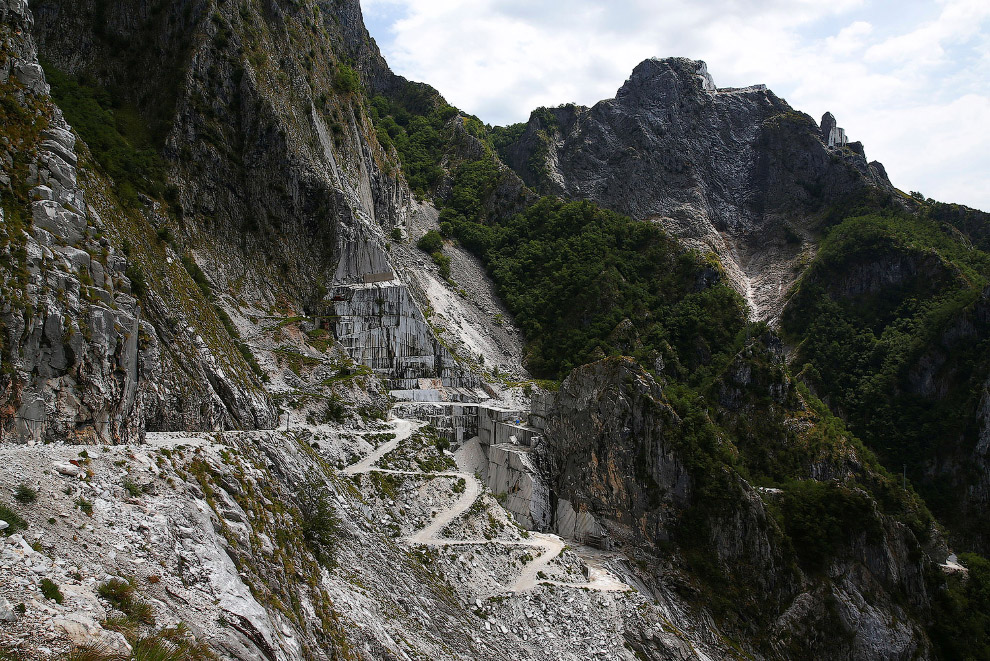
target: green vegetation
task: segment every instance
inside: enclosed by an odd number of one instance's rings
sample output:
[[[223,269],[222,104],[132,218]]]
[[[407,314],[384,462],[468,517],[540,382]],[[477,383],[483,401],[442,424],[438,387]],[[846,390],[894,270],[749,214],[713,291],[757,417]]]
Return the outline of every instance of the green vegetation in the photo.
[[[115,608],[124,614],[129,622],[139,624],[153,625],[155,621],[154,611],[151,605],[139,599],[136,594],[137,584],[133,578],[124,579],[112,578],[98,587],[98,594]]]
[[[26,484],[22,483],[14,489],[14,497],[17,502],[26,505],[33,503],[37,497],[37,491]]]
[[[655,225],[635,221],[587,202],[565,203],[549,196],[503,223],[485,224],[458,214],[452,217],[455,233],[467,247],[483,257],[502,295],[528,339],[529,368],[539,377],[560,378],[574,367],[609,355],[630,354],[649,364],[662,355],[666,363],[685,376],[711,361],[712,355],[731,343],[744,323],[743,305],[737,295],[724,283],[699,289],[695,286],[705,266],[698,256],[685,252]],[[458,199],[473,207],[474,196],[464,194]],[[468,206],[456,201],[450,208],[471,212]]]
[[[320,565],[330,568],[335,565],[335,551],[340,533],[340,523],[326,486],[318,481],[314,480],[305,483],[299,487],[296,496],[302,519],[301,527],[304,539]]]
[[[942,658],[969,661],[990,658],[990,561],[975,554],[960,554],[960,561],[969,571],[968,577],[953,574],[947,577],[946,588],[939,591],[935,598],[936,605],[932,638],[940,650]]]
[[[4,521],[9,525],[6,529],[0,532],[6,536],[16,533],[27,528],[27,522],[21,517],[10,507],[0,502],[0,520]]]
[[[444,172],[440,164],[449,140],[445,135],[447,122],[457,114],[457,110],[443,102],[435,91],[427,86],[409,83],[400,97],[392,99],[381,96],[374,97],[370,104],[370,111],[379,141],[385,148],[394,147],[399,155],[403,173],[411,189],[421,197],[426,196],[439,181]]]
[[[138,298],[143,298],[146,294],[148,290],[147,281],[143,269],[135,262],[129,262],[125,270],[125,275],[131,283],[131,292]]]
[[[878,522],[873,515],[870,497],[864,491],[852,489],[832,483],[824,483],[813,480],[791,481],[786,485],[780,504],[784,528],[796,553],[806,568],[821,571],[825,569],[828,561],[836,555],[850,531],[867,529],[876,542],[880,534]]]
[[[957,517],[960,487],[926,475],[926,463],[933,457],[966,456],[978,433],[975,411],[990,362],[990,327],[982,294],[990,279],[990,256],[967,246],[930,219],[894,214],[874,214],[849,219],[828,231],[815,260],[804,275],[782,318],[782,329],[799,348],[793,364],[801,367],[801,377],[832,405],[842,411],[852,432],[859,436],[892,471],[900,472],[903,465],[941,521],[958,530],[969,525]]]
[[[138,636],[136,627],[123,625],[115,620],[108,620],[103,625],[124,634],[132,648],[130,655],[124,655],[101,646],[78,646],[71,649],[68,653],[56,658],[62,661],[210,661],[217,658],[206,644],[198,642],[190,636],[188,628],[181,622],[173,627],[167,627],[145,636]]]
[[[40,589],[44,597],[59,604],[63,603],[64,597],[59,588],[58,585],[48,578],[43,578],[40,583]]]
[[[63,111],[67,120],[86,142],[97,161],[113,182],[120,200],[131,206],[136,206],[138,191],[161,199],[165,191],[165,168],[146,126],[135,107],[114,96],[87,76],[73,77],[62,72],[47,62],[42,62],[53,98]]]
[[[435,230],[430,230],[417,241],[417,247],[421,250],[429,254],[430,254],[440,251],[443,247],[443,239],[440,233]]]
[[[124,478],[122,485],[127,492],[132,497],[139,497],[145,493],[144,489],[138,484],[129,478]]]
[[[82,497],[78,497],[75,502],[75,506],[88,516],[93,517],[93,503],[89,501]]]
[[[334,88],[339,92],[343,94],[353,94],[361,91],[361,83],[359,73],[348,65],[343,63],[339,63],[335,72],[333,80]]]

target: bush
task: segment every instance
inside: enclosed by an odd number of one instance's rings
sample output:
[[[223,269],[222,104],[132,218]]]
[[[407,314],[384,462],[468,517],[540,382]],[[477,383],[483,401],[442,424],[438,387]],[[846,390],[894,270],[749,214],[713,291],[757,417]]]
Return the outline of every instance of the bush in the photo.
[[[136,595],[136,585],[133,579],[124,580],[116,578],[112,578],[99,586],[97,593],[115,608],[123,613],[131,622],[151,625],[156,621],[151,605],[138,599]]]
[[[131,283],[131,292],[138,298],[143,298],[147,292],[147,282],[143,271],[140,266],[132,262],[126,266],[125,275]]]
[[[84,498],[80,497],[75,500],[75,506],[79,508],[82,512],[91,517],[93,516],[93,503]]]
[[[19,503],[27,505],[33,503],[37,497],[37,491],[23,483],[16,487],[14,493],[14,497]]]
[[[340,62],[337,67],[334,77],[334,87],[340,92],[344,94],[352,94],[358,92],[361,87],[360,75],[351,67]]]
[[[144,491],[142,487],[135,482],[129,478],[124,478],[122,485],[131,497],[137,497],[143,495]]]
[[[451,275],[450,266],[450,257],[445,255],[441,252],[438,251],[431,254],[432,261],[438,266],[442,279],[449,280]]]
[[[45,598],[52,600],[59,604],[63,602],[64,598],[58,587],[54,582],[47,578],[41,579],[40,588],[42,593]]]
[[[10,535],[27,528],[27,522],[22,518],[12,509],[4,504],[0,503],[0,520],[5,521],[9,526],[0,534]]]
[[[421,237],[417,243],[417,247],[421,250],[429,254],[432,254],[440,251],[443,247],[443,237],[435,230],[430,230]]]
[[[181,257],[181,262],[184,267],[204,296],[210,297],[211,291],[209,281],[205,274],[192,257],[192,255],[187,253]]]
[[[723,282],[699,287],[706,264],[695,254],[686,252],[653,223],[638,222],[585,201],[566,203],[549,196],[506,221],[488,225],[477,219],[494,172],[488,163],[479,162],[460,169],[448,213],[460,243],[484,260],[502,297],[527,338],[530,372],[541,378],[561,378],[574,367],[613,354],[632,355],[649,363],[661,353],[674,376],[700,376],[698,368],[713,361],[717,352],[729,352],[746,319],[741,299]],[[620,338],[615,329],[628,321],[632,328]]]
[[[302,519],[301,527],[305,541],[320,564],[329,568],[335,564],[335,550],[340,524],[325,485],[314,480],[305,483],[298,489],[296,496]]]

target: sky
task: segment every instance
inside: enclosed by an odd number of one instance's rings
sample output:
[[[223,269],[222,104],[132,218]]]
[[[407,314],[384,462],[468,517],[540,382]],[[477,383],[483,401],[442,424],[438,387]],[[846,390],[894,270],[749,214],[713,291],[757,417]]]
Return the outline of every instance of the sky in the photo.
[[[863,141],[868,159],[881,161],[897,188],[990,211],[990,0],[692,0],[567,0],[361,0],[366,25],[395,73],[433,85],[453,105],[496,126],[527,120],[532,109],[572,102],[587,105],[612,97],[638,63],[649,57],[681,56],[704,60],[718,87],[738,87],[763,83],[795,108],[819,120],[825,111],[832,112],[851,140]]]

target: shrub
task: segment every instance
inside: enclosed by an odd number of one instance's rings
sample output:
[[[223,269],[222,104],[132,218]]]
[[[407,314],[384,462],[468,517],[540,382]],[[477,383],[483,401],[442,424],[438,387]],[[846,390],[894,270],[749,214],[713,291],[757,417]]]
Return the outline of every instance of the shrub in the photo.
[[[823,570],[827,562],[840,551],[840,546],[850,530],[865,530],[870,534],[880,535],[879,526],[873,514],[870,498],[864,492],[813,480],[802,480],[789,482],[785,487],[781,500],[785,531],[789,537],[795,551],[805,567],[814,570]]]
[[[59,604],[63,602],[64,598],[57,585],[51,580],[47,578],[41,580],[40,586],[42,594],[48,599],[52,600]]]
[[[2,534],[7,535],[13,534],[19,531],[27,528],[27,522],[22,518],[12,509],[4,504],[0,503],[0,520],[4,521],[9,525],[6,529],[2,531]]]
[[[417,247],[421,250],[429,254],[438,253],[443,247],[443,237],[435,230],[430,230],[421,237],[417,243]]]
[[[98,587],[98,594],[105,599],[115,608],[123,613],[130,622],[152,625],[155,621],[154,613],[150,604],[142,601],[136,597],[136,585],[133,579],[125,579],[112,578]]]
[[[81,497],[76,499],[75,506],[77,507],[88,516],[93,517],[93,503]]]
[[[144,492],[143,488],[135,482],[128,478],[124,478],[122,485],[131,497],[137,497],[143,494]]]
[[[138,298],[143,298],[147,291],[147,282],[143,271],[140,266],[133,262],[128,264],[125,271],[125,276],[130,280],[132,293]]]
[[[181,258],[182,264],[204,296],[210,297],[211,291],[209,281],[205,274],[195,261],[191,254],[184,254]]]
[[[73,127],[82,137],[102,168],[114,183],[118,195],[126,205],[134,206],[138,204],[137,192],[141,191],[156,197],[161,196],[165,189],[165,165],[157,150],[147,125],[135,108],[120,104],[107,90],[91,84],[82,77],[70,77],[43,60],[47,80],[51,86],[51,94]]]
[[[359,91],[361,86],[360,76],[355,70],[346,64],[340,63],[337,67],[334,77],[334,87],[340,92],[344,94],[351,94]]]
[[[445,280],[449,280],[451,275],[450,266],[450,258],[441,252],[438,251],[431,254],[431,258],[438,267],[441,275]]]
[[[14,497],[19,503],[27,505],[33,503],[37,497],[37,491],[23,483],[16,487],[14,493]]]
[[[296,497],[302,517],[302,532],[305,540],[319,563],[327,567],[333,566],[336,543],[339,532],[339,521],[324,484],[312,480],[305,483],[297,490]]]

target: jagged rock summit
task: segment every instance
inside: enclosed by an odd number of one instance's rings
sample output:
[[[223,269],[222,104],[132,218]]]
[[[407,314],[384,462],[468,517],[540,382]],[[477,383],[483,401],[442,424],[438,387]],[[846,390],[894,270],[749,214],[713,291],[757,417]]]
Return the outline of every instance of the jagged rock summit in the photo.
[[[764,85],[736,88],[717,88],[704,62],[682,58],[648,59],[637,66],[615,97],[590,107],[568,105],[534,112],[521,136],[502,151],[507,163],[530,185],[548,193],[591,200],[636,218],[658,223],[697,250],[715,253],[756,318],[773,319],[779,314],[785,294],[799,273],[797,262],[813,250],[811,235],[829,204],[872,190],[887,196],[893,190],[880,163],[868,163],[862,150],[831,141],[809,116],[795,111]]]

